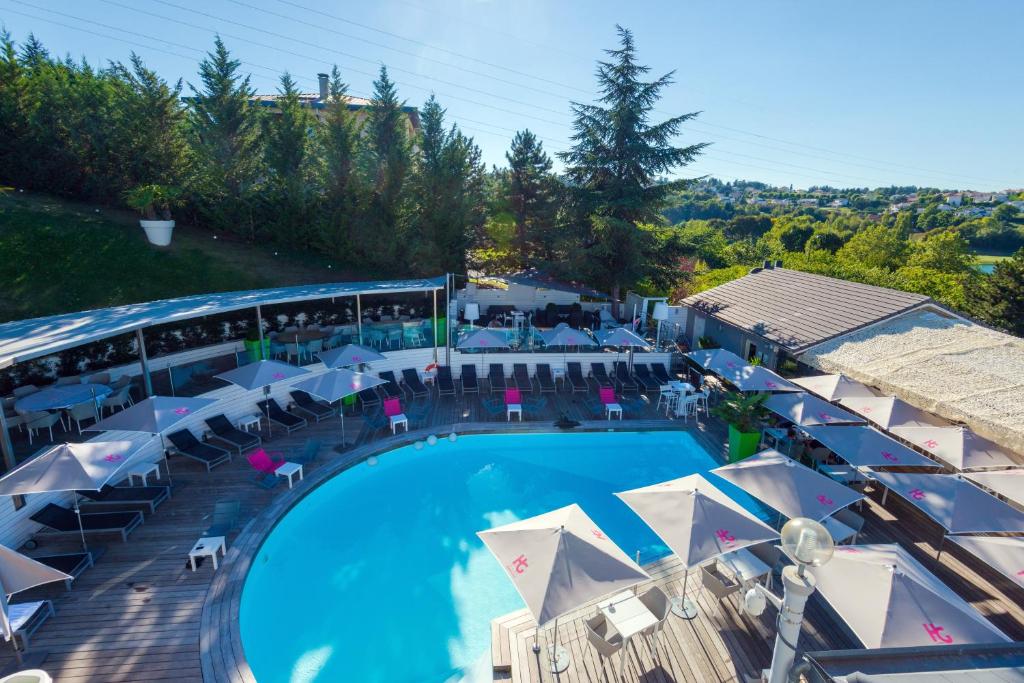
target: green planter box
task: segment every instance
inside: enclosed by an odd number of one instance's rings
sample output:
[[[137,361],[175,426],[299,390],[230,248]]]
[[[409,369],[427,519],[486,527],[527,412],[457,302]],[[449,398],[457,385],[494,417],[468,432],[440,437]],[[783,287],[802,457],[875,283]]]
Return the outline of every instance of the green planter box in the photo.
[[[437,320],[437,326],[435,330],[436,345],[440,347],[444,346],[446,341],[445,336],[445,332],[447,328],[447,322],[445,317],[439,317]]]
[[[263,344],[263,354],[261,359],[259,351],[260,349],[260,344],[258,340],[244,340],[244,346],[249,356],[250,362],[256,362],[262,359],[268,360],[270,357],[270,340],[264,337]]]
[[[748,433],[740,432],[732,425],[729,425],[728,439],[729,449],[729,462],[732,463],[742,460],[756,453],[760,442],[760,432],[752,432]]]

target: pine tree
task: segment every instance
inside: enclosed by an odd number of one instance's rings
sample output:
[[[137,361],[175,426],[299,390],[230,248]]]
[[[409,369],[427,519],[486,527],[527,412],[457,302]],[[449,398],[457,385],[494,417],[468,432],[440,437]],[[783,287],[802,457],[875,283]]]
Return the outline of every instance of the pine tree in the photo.
[[[574,121],[573,147],[559,156],[566,163],[568,179],[578,190],[579,210],[590,217],[583,229],[583,243],[594,280],[608,286],[616,302],[622,289],[639,281],[651,270],[648,261],[657,259],[656,241],[641,225],[662,223],[660,212],[673,193],[682,189],[686,181],[660,182],[659,177],[691,162],[699,155],[705,144],[676,147],[672,143],[683,123],[696,117],[697,113],[683,114],[652,125],[650,118],[664,88],[672,83],[672,72],[648,82],[641,79],[651,69],[638,63],[631,31],[617,26],[621,47],[606,51],[611,60],[598,62],[599,104],[573,103]]]
[[[551,175],[552,162],[537,137],[529,129],[516,133],[506,157],[509,163],[509,201],[515,221],[517,248],[521,268],[528,268],[532,258],[539,258],[549,263],[555,260],[555,204],[556,182]]]
[[[28,104],[24,69],[19,61],[14,44],[7,30],[1,30],[0,35],[0,182],[23,184],[26,179],[23,166],[24,156],[22,152],[26,143],[26,137],[29,131],[26,108]]]
[[[296,83],[287,71],[281,76],[280,83],[279,96],[276,101],[278,113],[265,119],[266,157],[269,168],[281,179],[288,179],[299,174],[307,155],[309,144],[310,114],[302,105]]]
[[[323,163],[322,170],[322,184],[324,191],[324,210],[321,214],[321,238],[328,252],[336,256],[347,255],[354,243],[353,228],[359,219],[360,201],[362,186],[356,163],[361,152],[362,124],[350,108],[346,84],[342,81],[338,67],[332,68],[323,126],[318,129],[318,139]]]
[[[1020,248],[1010,259],[997,263],[992,273],[981,278],[977,285],[966,289],[968,310],[971,314],[988,323],[1015,335],[1024,337],[1024,248]]]

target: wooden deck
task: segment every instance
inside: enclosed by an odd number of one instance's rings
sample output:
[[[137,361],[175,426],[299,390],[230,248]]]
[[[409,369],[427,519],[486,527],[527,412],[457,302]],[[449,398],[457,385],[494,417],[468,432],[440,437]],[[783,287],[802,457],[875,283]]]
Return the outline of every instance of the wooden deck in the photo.
[[[269,492],[255,486],[246,462],[239,458],[208,473],[192,461],[173,458],[174,494],[125,543],[112,539],[91,546],[100,556],[67,593],[58,584],[16,596],[15,602],[43,596],[54,598],[56,613],[33,637],[33,652],[46,655],[41,664],[58,681],[253,681],[244,659],[237,627],[237,601],[249,560],[275,520],[317,484],[378,449],[405,443],[435,431],[548,430],[560,413],[584,423],[581,428],[606,428],[579,395],[557,394],[522,424],[507,425],[504,415],[485,408],[476,397],[435,399],[411,409],[413,433],[393,437],[368,431],[357,417],[346,419],[350,440],[356,435],[357,445],[339,454],[332,447],[340,442],[340,422],[331,420],[268,443],[271,450],[299,449],[308,437],[325,441],[320,462],[307,467],[305,481],[290,491],[284,483]],[[668,631],[663,635],[660,660],[653,660],[646,644],[637,641],[629,647],[628,681],[737,681],[768,663],[773,614],[754,620],[725,605],[719,611],[697,592],[698,581],[690,579],[690,592],[701,604],[701,616],[689,623],[670,616]],[[945,551],[937,568],[933,559],[939,535],[935,526],[892,496],[885,511],[873,501],[864,507],[868,522],[864,542],[899,541],[1013,638],[1024,638],[1024,595],[1006,580],[954,549]],[[187,552],[209,523],[215,501],[239,500],[243,508],[239,533],[228,537],[229,554],[215,575],[208,559],[194,574],[187,568]],[[495,633],[507,643],[510,670],[494,680],[546,681],[531,650],[533,627],[513,614],[496,625]],[[683,424],[656,416],[647,405],[636,403],[626,406],[626,421],[614,427],[689,429],[716,455],[723,451],[722,427],[711,422]],[[559,680],[610,682],[615,676],[610,665],[601,666],[579,632],[579,620],[561,622],[560,637],[571,649],[575,666]],[[851,644],[817,602],[811,604],[803,646],[824,649]],[[675,594],[683,574],[671,559],[653,565],[652,570]],[[45,539],[34,554],[76,549],[74,538],[59,541]],[[14,662],[8,647],[0,655],[0,668]]]

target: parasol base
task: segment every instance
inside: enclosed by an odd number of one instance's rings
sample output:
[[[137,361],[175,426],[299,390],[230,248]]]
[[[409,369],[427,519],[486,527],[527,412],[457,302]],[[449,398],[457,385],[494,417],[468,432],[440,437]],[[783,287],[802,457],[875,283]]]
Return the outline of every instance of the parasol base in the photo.
[[[548,663],[550,672],[554,674],[558,674],[566,671],[569,666],[571,659],[567,650],[561,646],[548,646],[548,652],[549,658]]]
[[[697,606],[689,599],[676,596],[671,599],[671,610],[674,615],[678,617],[690,620],[696,617],[698,612]]]

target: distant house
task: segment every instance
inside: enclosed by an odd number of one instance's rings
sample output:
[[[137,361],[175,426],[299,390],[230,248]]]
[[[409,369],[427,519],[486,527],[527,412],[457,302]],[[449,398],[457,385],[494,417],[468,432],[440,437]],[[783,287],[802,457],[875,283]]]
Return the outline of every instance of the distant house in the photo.
[[[813,198],[802,198],[797,201],[797,205],[803,206],[814,207],[818,205],[818,200]]]
[[[952,206],[958,207],[962,205],[963,195],[960,193],[953,193],[945,196],[946,203]]]
[[[830,205],[833,207],[847,207],[849,204],[849,200],[845,198],[838,198],[831,201]]]
[[[301,93],[299,97],[301,106],[310,109],[318,121],[323,121],[327,110],[329,95],[329,76],[321,72],[318,76],[319,93]],[[281,98],[281,94],[256,94],[249,100],[251,104],[263,107],[271,114],[281,114],[277,104]],[[349,95],[346,99],[348,108],[356,113],[357,119],[364,121],[369,112],[370,100]],[[420,119],[417,107],[404,106],[403,111],[406,115],[406,134],[411,136],[420,130]]]
[[[938,211],[945,212],[949,212],[954,210],[954,207],[948,204],[940,204],[936,207]]]

